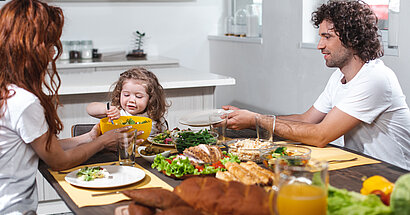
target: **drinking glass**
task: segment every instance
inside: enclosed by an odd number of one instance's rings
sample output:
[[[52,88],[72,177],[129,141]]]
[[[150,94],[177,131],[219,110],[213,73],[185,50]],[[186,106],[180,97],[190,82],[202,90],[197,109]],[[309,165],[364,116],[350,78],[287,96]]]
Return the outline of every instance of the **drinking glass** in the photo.
[[[209,115],[209,121],[211,122],[210,129],[212,131],[217,133],[218,135],[218,140],[219,144],[225,144],[226,140],[226,135],[227,123],[229,111],[221,110],[219,110],[214,112]]]
[[[326,215],[327,209],[327,198],[328,176],[328,163],[324,161],[320,161],[312,159],[305,165],[300,166],[290,165],[289,158],[282,157],[276,160],[275,169],[275,174],[276,178],[274,188],[271,194],[273,196],[271,204],[271,211],[276,212],[273,214],[286,215],[297,215],[301,214],[308,215]]]
[[[273,124],[275,120],[275,116],[273,115],[267,115],[257,114],[255,117],[255,124],[257,135],[257,140],[262,141],[268,141],[273,143]]]
[[[124,137],[122,141],[118,142],[118,148],[119,164],[122,165],[129,166],[133,166],[135,162],[135,152],[136,146],[135,142],[136,138],[136,130],[134,133],[134,136],[131,141],[128,141],[127,134],[128,133],[123,133]]]

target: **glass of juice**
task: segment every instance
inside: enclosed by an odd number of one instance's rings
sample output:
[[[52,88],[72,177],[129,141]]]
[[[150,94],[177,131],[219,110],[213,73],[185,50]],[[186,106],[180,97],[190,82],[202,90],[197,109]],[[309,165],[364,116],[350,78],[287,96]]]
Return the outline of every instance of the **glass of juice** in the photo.
[[[276,160],[275,169],[275,175],[276,177],[273,195],[274,195],[271,199],[273,205],[272,210],[274,214],[285,215],[297,215],[301,214],[308,215],[326,215],[327,211],[327,197],[328,175],[328,162],[310,159],[306,165],[291,165],[295,162],[288,162],[293,157],[281,157]]]

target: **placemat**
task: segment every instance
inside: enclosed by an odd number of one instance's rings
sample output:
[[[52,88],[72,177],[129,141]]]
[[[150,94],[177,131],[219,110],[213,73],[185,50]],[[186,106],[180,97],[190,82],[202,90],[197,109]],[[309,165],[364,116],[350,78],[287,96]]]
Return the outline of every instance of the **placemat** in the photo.
[[[381,163],[382,162],[369,158],[350,152],[346,151],[342,149],[330,146],[327,146],[323,148],[312,146],[303,145],[303,147],[306,147],[312,150],[311,154],[311,158],[319,160],[323,160],[327,161],[334,160],[343,160],[348,159],[357,158],[356,160],[352,161],[332,163],[329,163],[328,171],[329,170],[335,170],[347,168],[355,166],[359,166],[361,165]],[[286,141],[283,141],[279,142],[274,142],[279,144],[286,143],[291,143]]]
[[[130,185],[117,188],[95,189],[76,187],[65,181],[65,176],[68,174],[60,174],[56,171],[48,170],[72,200],[79,208],[87,206],[92,206],[112,204],[124,200],[128,200],[131,199],[121,193],[102,196],[92,197],[91,194],[103,193],[110,192],[133,189],[155,187],[161,187],[168,190],[172,191],[174,189],[165,182],[147,170],[143,168],[140,165],[136,164],[134,166],[144,171],[146,175],[144,179],[139,182]],[[100,163],[96,164],[79,166],[63,172],[70,172],[83,167],[88,166],[97,166],[110,165],[114,162],[110,162],[106,163]]]

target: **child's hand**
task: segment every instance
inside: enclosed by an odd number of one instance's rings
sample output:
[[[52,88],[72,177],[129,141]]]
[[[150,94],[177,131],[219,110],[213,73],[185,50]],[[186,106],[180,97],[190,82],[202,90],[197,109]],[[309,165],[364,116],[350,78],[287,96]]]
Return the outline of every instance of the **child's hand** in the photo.
[[[120,115],[120,111],[117,107],[113,106],[110,106],[110,109],[106,111],[107,117],[108,117],[112,120],[114,120],[119,119]]]

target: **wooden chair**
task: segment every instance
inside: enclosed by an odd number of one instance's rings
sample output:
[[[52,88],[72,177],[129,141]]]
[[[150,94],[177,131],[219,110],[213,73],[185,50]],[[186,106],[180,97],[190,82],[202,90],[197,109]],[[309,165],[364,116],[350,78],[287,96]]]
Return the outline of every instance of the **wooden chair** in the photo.
[[[95,124],[76,124],[71,127],[71,136],[73,137],[81,135],[88,132],[92,129]]]

